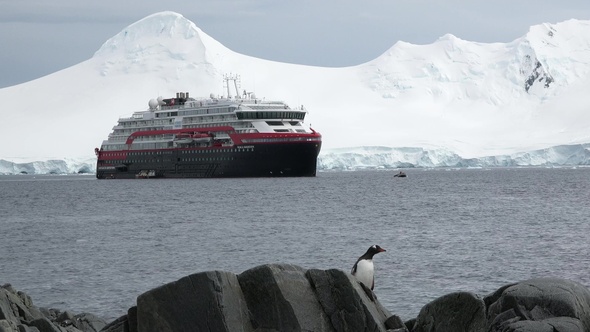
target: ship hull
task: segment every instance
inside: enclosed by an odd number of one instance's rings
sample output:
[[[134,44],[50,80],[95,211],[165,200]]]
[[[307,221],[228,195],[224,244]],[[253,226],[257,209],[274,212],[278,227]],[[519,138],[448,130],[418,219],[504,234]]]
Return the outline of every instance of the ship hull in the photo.
[[[226,147],[192,148],[181,148],[158,150],[149,150],[127,151],[120,153],[125,155],[125,159],[111,160],[98,158],[96,175],[98,179],[172,178],[224,178],[247,177],[312,177],[316,175],[317,159],[321,146],[321,142],[310,142],[266,144],[255,144]]]

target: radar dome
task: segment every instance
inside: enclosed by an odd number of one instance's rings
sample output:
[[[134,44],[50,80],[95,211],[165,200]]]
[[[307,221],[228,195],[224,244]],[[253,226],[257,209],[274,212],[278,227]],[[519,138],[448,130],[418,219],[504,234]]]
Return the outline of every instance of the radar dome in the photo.
[[[152,109],[156,109],[159,104],[159,102],[155,99],[150,99],[148,103],[149,108]]]
[[[163,106],[161,105],[165,105],[165,101],[164,103],[163,98],[164,97],[160,96],[157,99],[157,101],[158,105]]]

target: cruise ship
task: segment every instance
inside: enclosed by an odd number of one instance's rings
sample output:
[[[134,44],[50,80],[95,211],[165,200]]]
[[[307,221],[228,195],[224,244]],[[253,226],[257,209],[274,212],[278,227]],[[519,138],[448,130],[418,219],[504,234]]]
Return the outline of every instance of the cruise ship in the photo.
[[[157,98],[149,101],[147,110],[135,112],[131,117],[120,118],[109,135],[95,151],[97,158],[96,178],[101,179],[170,178],[272,177],[312,177],[316,175],[317,159],[321,146],[321,135],[304,122],[307,111],[302,105],[292,108],[282,101],[269,101],[257,98],[253,93],[239,92],[239,76],[225,76],[224,80],[227,90],[227,97],[191,98],[188,92],[179,92],[172,98]],[[231,96],[230,91],[232,84],[236,94]]]

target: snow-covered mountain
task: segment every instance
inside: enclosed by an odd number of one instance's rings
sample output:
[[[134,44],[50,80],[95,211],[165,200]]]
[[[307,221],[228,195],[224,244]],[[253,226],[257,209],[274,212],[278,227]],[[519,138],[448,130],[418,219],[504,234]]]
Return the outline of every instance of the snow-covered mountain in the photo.
[[[0,128],[0,173],[7,169],[37,161],[60,160],[69,173],[81,171],[74,161],[92,160],[94,149],[105,139],[118,118],[146,108],[149,100],[158,96],[171,96],[180,91],[188,91],[193,96],[223,95],[222,75],[229,73],[241,74],[243,88],[261,97],[284,100],[293,106],[303,104],[310,112],[306,119],[323,137],[323,149],[320,155],[320,168],[326,169],[373,165],[397,167],[406,163],[421,167],[477,164],[516,165],[526,158],[531,158],[530,164],[554,164],[553,151],[572,151],[581,164],[588,164],[586,143],[590,143],[590,100],[586,97],[590,84],[590,21],[571,20],[559,23],[533,26],[526,35],[511,42],[487,44],[465,41],[448,34],[430,45],[415,45],[399,42],[373,61],[345,68],[325,68],[275,62],[236,53],[217,42],[180,14],[164,11],[147,17],[131,25],[104,43],[90,60],[33,81],[0,90],[2,101]]]

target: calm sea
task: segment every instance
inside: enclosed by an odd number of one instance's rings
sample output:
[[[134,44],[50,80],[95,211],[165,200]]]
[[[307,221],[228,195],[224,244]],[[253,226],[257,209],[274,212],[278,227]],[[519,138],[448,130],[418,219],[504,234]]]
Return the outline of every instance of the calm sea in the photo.
[[[384,306],[404,319],[414,318],[422,306],[440,296],[459,290],[487,294],[506,284],[534,277],[563,277],[590,286],[590,168],[530,168],[526,169],[456,170],[407,170],[408,178],[394,178],[394,171],[320,172],[316,178],[199,179],[183,180],[96,180],[90,176],[0,176],[0,284],[8,283],[32,296],[35,305],[96,314],[110,320],[123,315],[141,293],[193,273],[212,270],[223,270],[237,273],[265,263],[289,263],[308,268],[349,270],[355,261],[370,245],[378,244],[388,250],[374,257],[377,270],[375,292]]]

